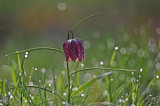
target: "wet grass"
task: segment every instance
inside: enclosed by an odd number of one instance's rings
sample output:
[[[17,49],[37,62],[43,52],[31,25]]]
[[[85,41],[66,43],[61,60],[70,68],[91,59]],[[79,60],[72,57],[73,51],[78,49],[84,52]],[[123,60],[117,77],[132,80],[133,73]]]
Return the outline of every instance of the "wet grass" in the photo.
[[[51,48],[47,47],[41,47],[19,51],[7,55],[1,59],[1,69],[0,92],[0,105],[21,105],[25,106],[30,105],[40,105],[44,106],[53,105],[68,105],[68,87],[70,88],[70,92],[71,98],[70,105],[111,105],[109,106],[115,105],[132,106],[137,105],[135,106],[153,105],[157,106],[160,104],[159,101],[160,88],[159,71],[160,67],[159,58],[160,58],[158,40],[152,37],[148,30],[145,30],[149,27],[143,26],[146,33],[146,34],[139,33],[139,36],[134,37],[134,33],[129,33],[123,32],[118,36],[114,36],[107,34],[99,34],[99,32],[95,34],[86,36],[82,36],[85,46],[85,60],[81,62],[69,62],[71,86],[68,86],[67,80],[67,69],[63,51],[60,49]],[[12,73],[6,76],[5,77],[5,73]],[[139,29],[140,33],[143,30]],[[5,62],[8,61],[8,64]]]

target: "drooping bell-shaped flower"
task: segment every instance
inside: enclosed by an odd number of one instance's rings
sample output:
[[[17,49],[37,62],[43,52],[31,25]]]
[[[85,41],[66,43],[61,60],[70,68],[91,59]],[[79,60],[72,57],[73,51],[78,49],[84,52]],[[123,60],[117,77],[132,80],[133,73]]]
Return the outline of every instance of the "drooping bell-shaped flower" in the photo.
[[[63,48],[66,59],[67,62],[72,59],[74,62],[81,61],[85,60],[84,59],[84,45],[82,40],[78,39],[73,39],[73,32],[72,34],[72,39],[69,39],[69,36],[68,38],[69,40],[63,44]]]

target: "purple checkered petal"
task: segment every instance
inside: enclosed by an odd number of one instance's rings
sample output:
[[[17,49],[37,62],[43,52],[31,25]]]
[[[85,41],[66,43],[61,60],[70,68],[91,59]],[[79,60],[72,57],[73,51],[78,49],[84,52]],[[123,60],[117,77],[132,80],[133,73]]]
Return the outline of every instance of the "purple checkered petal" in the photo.
[[[85,60],[84,59],[84,45],[82,40],[78,39],[76,39],[77,49],[77,54],[79,61]]]
[[[77,46],[75,38],[74,40],[73,38],[69,44],[68,49],[70,58],[75,62],[78,61],[77,52]]]
[[[69,55],[68,49],[69,41],[68,41],[63,44],[63,48],[66,59],[67,62],[71,59]]]

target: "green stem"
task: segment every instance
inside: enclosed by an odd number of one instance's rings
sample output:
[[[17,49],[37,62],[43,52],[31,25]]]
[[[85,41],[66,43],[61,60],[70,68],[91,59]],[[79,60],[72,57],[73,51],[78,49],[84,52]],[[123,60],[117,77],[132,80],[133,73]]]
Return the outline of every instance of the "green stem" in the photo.
[[[91,68],[87,68],[81,69],[72,73],[70,76],[71,77],[75,74],[82,71],[95,70],[105,70],[118,71],[125,71],[130,72],[137,71],[137,70],[123,69],[119,69],[109,68],[95,67],[89,67]]]
[[[63,101],[65,100],[60,96],[54,92],[46,88],[34,85],[30,86],[29,85],[25,87],[30,88],[36,88],[44,90],[53,94]],[[11,89],[15,89],[17,87],[11,87],[13,88],[9,88],[9,91]]]
[[[63,53],[63,51],[55,48],[45,47],[35,47],[37,48],[26,49],[26,50],[14,52],[6,55],[7,56],[12,55],[19,54],[32,51],[41,50],[52,50],[57,51],[61,53]]]
[[[68,79],[68,104],[70,104],[70,81],[69,68],[69,63],[67,61],[67,73],[68,77],[67,75]]]
[[[104,11],[102,12],[96,13],[91,15],[87,17],[82,19],[75,24],[72,28],[71,30],[73,31],[75,28],[77,26],[81,23],[91,18],[101,14],[108,13],[114,13],[119,11]]]

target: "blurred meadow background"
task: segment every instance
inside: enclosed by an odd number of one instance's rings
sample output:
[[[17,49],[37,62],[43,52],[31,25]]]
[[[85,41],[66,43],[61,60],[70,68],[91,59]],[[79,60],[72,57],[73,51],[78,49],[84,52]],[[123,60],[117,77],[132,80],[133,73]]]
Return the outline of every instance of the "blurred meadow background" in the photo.
[[[72,99],[74,105],[95,105],[94,103],[101,105],[128,105],[126,106],[135,105],[152,105],[154,104],[159,105],[160,85],[160,81],[159,77],[160,73],[160,51],[159,53],[160,43],[159,39],[160,35],[160,0],[133,0],[135,1],[127,0],[79,0],[80,1],[73,0],[61,1],[51,0],[28,0],[24,1],[20,0],[0,0],[0,56],[2,57],[0,61],[0,76],[1,80],[0,85],[0,91],[1,95],[0,100],[1,105],[3,105],[15,103],[17,106],[20,102],[19,98],[13,96],[13,91],[9,89],[11,86],[13,81],[13,77],[11,74],[11,67],[9,63],[11,61],[12,64],[15,71],[16,77],[18,80],[19,70],[19,65],[17,55],[12,55],[8,57],[3,57],[7,54],[14,52],[37,47],[52,47],[62,50],[63,43],[67,41],[67,33],[69,29],[80,20],[92,14],[103,11],[119,11],[116,13],[105,13],[92,18],[78,25],[73,31],[75,38],[83,39],[85,48],[85,57],[84,61],[75,63],[71,61],[69,64],[71,73],[80,69],[91,67],[102,67],[107,68],[109,67],[119,69],[129,69],[138,70],[135,72],[117,72],[113,73],[106,78],[102,78],[93,84],[80,91],[75,95],[80,95],[80,97]],[[27,85],[37,85],[44,86],[51,90],[56,91],[63,99],[67,98],[67,87],[66,64],[64,55],[54,51],[44,50],[28,52],[27,57],[25,54],[20,54],[21,62],[25,57],[24,70]],[[77,90],[80,86],[105,72],[99,70],[93,71],[80,72],[78,75],[71,80],[73,87],[73,92]],[[54,100],[53,95],[40,91],[45,94],[39,96],[40,92],[35,93],[36,89],[32,89],[28,91],[31,97],[38,103],[42,103],[42,105],[65,105],[65,101]],[[25,105],[27,105],[27,97],[23,97]],[[49,98],[53,98],[53,100],[46,102]],[[5,95],[12,95],[12,98],[11,98]],[[15,102],[13,102],[13,98],[14,98]],[[12,102],[9,101],[10,98]]]

